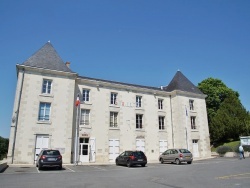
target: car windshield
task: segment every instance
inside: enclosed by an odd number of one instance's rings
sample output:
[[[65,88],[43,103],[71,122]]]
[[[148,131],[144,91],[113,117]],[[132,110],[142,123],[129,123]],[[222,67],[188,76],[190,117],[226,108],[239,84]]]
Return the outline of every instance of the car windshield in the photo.
[[[43,155],[60,155],[60,152],[57,150],[47,150],[43,152]]]
[[[180,149],[180,152],[183,153],[191,153],[189,150],[185,149]]]

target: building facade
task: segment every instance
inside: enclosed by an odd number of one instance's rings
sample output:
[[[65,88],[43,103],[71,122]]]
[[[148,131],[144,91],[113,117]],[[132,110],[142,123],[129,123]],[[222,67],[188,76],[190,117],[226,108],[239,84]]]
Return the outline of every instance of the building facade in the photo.
[[[61,150],[64,163],[114,163],[116,156],[123,151],[129,149],[144,151],[149,161],[155,161],[162,152],[169,148],[181,147],[189,149],[193,154],[195,158],[211,157],[209,134],[205,98],[206,96],[178,70],[168,86],[158,88],[118,82],[80,76],[69,68],[69,63],[64,63],[52,45],[48,42],[27,60],[21,64],[17,64],[17,84],[11,126],[8,157],[8,163],[14,163],[35,164],[36,156],[42,148],[52,148]],[[80,103],[75,104],[78,98]]]

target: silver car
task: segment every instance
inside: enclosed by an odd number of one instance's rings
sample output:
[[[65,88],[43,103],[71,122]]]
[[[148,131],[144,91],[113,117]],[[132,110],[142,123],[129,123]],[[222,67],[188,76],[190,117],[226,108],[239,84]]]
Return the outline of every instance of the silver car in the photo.
[[[162,163],[167,162],[176,163],[178,165],[182,163],[180,162],[188,162],[186,163],[191,164],[193,160],[193,156],[191,152],[189,150],[185,149],[180,149],[174,148],[176,149],[169,149],[162,153],[159,157],[159,161]]]

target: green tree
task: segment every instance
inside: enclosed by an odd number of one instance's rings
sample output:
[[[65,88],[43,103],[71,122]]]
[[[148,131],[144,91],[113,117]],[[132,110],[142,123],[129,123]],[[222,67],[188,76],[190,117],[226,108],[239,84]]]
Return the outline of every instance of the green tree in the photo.
[[[238,92],[234,91],[226,86],[221,80],[213,78],[209,78],[204,80],[198,84],[198,88],[205,94],[207,95],[206,101],[208,117],[209,124],[210,122],[212,117],[215,115],[221,104],[225,99],[228,95],[233,94],[239,97],[239,96]]]
[[[8,150],[9,139],[4,138],[0,136],[0,160],[1,160],[5,157],[6,157]]]
[[[206,103],[208,116],[208,122],[210,134],[210,139],[212,143],[217,142],[224,141],[230,139],[239,139],[239,136],[245,133],[249,133],[249,124],[250,120],[249,118],[249,114],[242,105],[239,99],[239,93],[227,87],[221,80],[213,78],[208,78],[199,83],[198,87],[203,93],[207,95],[206,99]]]
[[[239,98],[234,95],[229,95],[221,104],[215,116],[211,118],[210,129],[213,134],[210,136],[213,141],[226,141],[230,139],[234,140],[238,140],[240,135],[245,135],[245,131],[247,126],[247,121],[249,117],[248,113],[241,103],[239,99]]]

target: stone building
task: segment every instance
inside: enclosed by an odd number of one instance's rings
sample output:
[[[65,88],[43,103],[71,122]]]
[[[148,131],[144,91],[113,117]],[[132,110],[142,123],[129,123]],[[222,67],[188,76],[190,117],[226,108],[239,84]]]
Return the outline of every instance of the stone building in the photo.
[[[22,64],[17,64],[17,82],[10,136],[8,158],[9,163],[35,164],[36,155],[43,148],[55,148],[61,151],[64,163],[73,163],[77,161],[83,163],[113,163],[117,155],[126,149],[140,150],[144,151],[149,162],[157,160],[159,155],[167,149],[176,147],[187,148],[192,152],[195,158],[209,157],[211,155],[209,134],[205,99],[205,95],[178,70],[168,86],[158,88],[106,80],[81,76],[71,70],[67,61],[65,64],[49,41]],[[80,102],[76,107],[75,103],[78,98]]]

